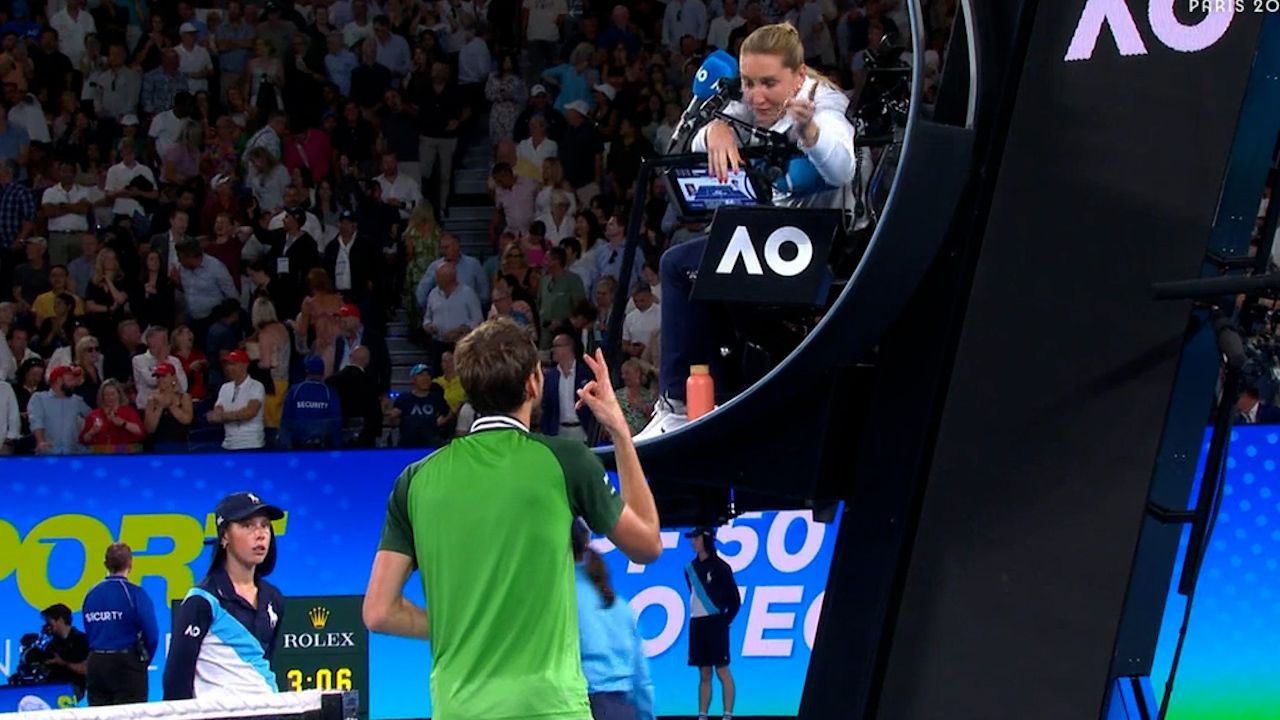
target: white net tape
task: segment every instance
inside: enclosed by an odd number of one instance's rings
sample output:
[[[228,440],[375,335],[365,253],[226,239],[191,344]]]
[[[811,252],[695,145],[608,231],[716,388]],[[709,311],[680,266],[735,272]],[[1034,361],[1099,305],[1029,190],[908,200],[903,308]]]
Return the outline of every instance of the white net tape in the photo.
[[[262,716],[271,717],[298,714],[320,710],[324,690],[255,695],[219,695],[190,700],[134,704],[105,707],[78,708],[19,713],[0,714],[2,720],[153,720],[161,718],[176,718],[180,720],[211,720],[215,718],[233,718],[249,720]]]

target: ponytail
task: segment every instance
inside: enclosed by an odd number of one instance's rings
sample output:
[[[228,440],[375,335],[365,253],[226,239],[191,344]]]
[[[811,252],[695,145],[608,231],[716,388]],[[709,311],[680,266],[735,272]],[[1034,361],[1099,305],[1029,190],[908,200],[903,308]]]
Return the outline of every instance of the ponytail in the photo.
[[[740,46],[739,56],[747,54],[765,54],[779,56],[784,67],[794,71],[805,67],[806,77],[837,90],[837,85],[823,74],[804,65],[805,56],[804,47],[797,28],[788,22],[763,25],[750,33]]]
[[[616,599],[616,594],[611,585],[609,573],[600,554],[588,547],[583,553],[586,574],[600,595],[606,608],[612,607]]]

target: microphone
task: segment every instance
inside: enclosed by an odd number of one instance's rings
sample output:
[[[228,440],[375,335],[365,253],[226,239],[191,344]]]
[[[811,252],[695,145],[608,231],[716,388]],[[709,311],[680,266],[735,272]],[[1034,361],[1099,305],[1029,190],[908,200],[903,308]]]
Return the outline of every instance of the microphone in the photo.
[[[739,76],[738,60],[723,50],[718,49],[707,56],[695,75],[693,83],[693,97],[701,102],[709,99],[720,91],[719,84],[722,79],[738,80]]]
[[[675,130],[667,149],[668,153],[680,152],[690,142],[694,132],[713,115],[715,111],[722,110],[730,101],[740,98],[739,69],[737,59],[723,50],[716,50],[705,58],[694,77],[692,97]]]

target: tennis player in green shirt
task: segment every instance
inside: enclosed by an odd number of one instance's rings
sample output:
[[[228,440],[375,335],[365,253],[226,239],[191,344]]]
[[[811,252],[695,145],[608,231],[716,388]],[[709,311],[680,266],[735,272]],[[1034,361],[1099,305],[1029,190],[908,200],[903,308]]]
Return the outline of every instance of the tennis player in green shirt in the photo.
[[[431,694],[434,720],[588,720],[592,718],[579,656],[574,563],[567,530],[579,515],[635,562],[651,563],[662,553],[659,517],[601,353],[583,358],[597,378],[578,391],[580,399],[614,438],[622,496],[616,494],[599,460],[582,443],[530,433],[533,409],[540,406],[544,382],[537,351],[522,328],[507,318],[484,322],[457,345],[455,360],[458,374],[477,416],[470,433],[405,469],[395,483],[364,603],[364,622],[374,632],[432,640]],[[420,570],[429,612],[403,598],[403,588],[414,569]]]

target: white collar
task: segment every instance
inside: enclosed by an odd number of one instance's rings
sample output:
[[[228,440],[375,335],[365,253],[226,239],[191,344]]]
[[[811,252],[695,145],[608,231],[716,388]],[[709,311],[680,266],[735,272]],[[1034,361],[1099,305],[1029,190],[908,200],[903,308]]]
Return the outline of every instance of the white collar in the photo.
[[[512,417],[503,415],[490,415],[475,419],[469,431],[472,433],[488,430],[513,429],[520,430],[527,433],[530,430],[524,424]]]

